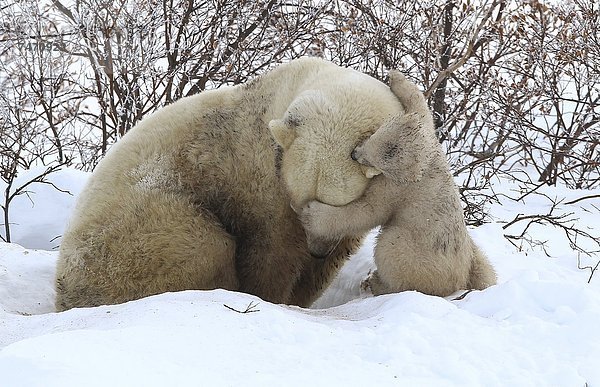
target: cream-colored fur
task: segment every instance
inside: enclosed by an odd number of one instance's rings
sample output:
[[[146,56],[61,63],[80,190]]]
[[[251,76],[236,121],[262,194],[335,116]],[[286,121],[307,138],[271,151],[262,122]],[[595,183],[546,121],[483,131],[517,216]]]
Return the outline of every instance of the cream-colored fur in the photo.
[[[302,209],[303,222],[308,232],[323,240],[334,240],[366,231],[380,225],[381,229],[375,249],[375,261],[377,270],[365,281],[375,295],[408,290],[415,290],[432,295],[447,296],[460,289],[483,289],[495,283],[496,275],[491,265],[469,236],[465,226],[459,197],[442,150],[436,139],[432,117],[422,93],[399,72],[390,72],[391,89],[403,104],[406,114],[398,114],[392,118],[352,153],[352,158],[362,165],[372,167],[383,172],[374,178],[362,197],[344,206],[334,206],[316,201],[310,203]]]
[[[244,85],[205,92],[173,103],[143,120],[112,148],[99,164],[79,198],[61,245],[56,277],[57,309],[118,303],[168,291],[223,288],[251,293],[271,302],[308,306],[320,293],[343,262],[358,246],[363,233],[349,234],[338,243],[319,249],[310,249],[301,223],[291,207],[300,208],[313,199],[342,206],[361,196],[370,181],[364,172],[372,169],[351,161],[350,154],[359,142],[376,131],[388,116],[402,111],[401,104],[385,85],[363,74],[317,59],[301,59],[286,64]],[[322,256],[310,255],[313,250],[323,252]]]

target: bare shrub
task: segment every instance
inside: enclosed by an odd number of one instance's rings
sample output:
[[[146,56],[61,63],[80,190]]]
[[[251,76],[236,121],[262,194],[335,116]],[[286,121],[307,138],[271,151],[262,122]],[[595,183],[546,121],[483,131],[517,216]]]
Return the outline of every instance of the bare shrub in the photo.
[[[166,104],[206,89],[241,83],[270,69],[278,63],[305,55],[317,55],[384,80],[389,69],[402,69],[425,93],[435,117],[439,140],[445,149],[464,202],[467,224],[477,225],[490,221],[489,205],[545,199],[550,212],[523,214],[505,220],[506,237],[520,248],[545,245],[528,236],[532,226],[564,229],[564,237],[580,254],[597,255],[597,248],[581,240],[598,240],[598,230],[590,230],[566,215],[582,206],[582,201],[544,196],[545,187],[561,186],[588,191],[600,188],[600,39],[600,8],[595,0],[571,0],[566,2],[489,0],[475,3],[468,0],[397,2],[385,0],[202,1],[187,0],[117,1],[84,0],[66,3],[56,0],[44,5],[32,1],[15,1],[0,7],[0,83],[9,93],[1,99],[3,137],[0,141],[6,160],[12,160],[22,141],[23,153],[35,142],[37,161],[48,165],[71,164],[90,171],[110,146],[147,114]],[[597,194],[583,194],[587,212],[598,213]],[[515,192],[498,192],[496,181],[509,181],[519,187]],[[20,168],[28,168],[28,162],[20,161]]]

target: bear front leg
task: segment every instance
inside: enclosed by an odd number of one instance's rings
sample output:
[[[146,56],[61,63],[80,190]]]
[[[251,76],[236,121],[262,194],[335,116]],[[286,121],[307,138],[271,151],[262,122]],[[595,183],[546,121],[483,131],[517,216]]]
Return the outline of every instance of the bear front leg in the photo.
[[[312,201],[302,208],[300,215],[300,219],[310,239],[319,240],[331,238],[335,239],[339,236],[344,235],[346,231],[341,223],[335,221],[344,215],[344,210],[339,207],[333,206],[317,201]]]
[[[343,206],[332,206],[321,202],[315,201],[309,202],[301,211],[300,218],[308,235],[315,239],[335,240],[348,235],[355,235],[367,232],[382,223],[382,218],[384,215],[381,210],[381,206],[377,207],[366,201],[360,199]]]

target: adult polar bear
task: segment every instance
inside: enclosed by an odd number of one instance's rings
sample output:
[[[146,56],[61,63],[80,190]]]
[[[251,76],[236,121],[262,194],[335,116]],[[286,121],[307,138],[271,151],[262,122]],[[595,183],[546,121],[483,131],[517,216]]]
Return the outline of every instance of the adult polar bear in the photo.
[[[214,90],[180,100],[143,120],[112,148],[97,167],[80,196],[60,248],[56,284],[58,310],[123,302],[169,291],[222,288],[251,293],[271,302],[307,306],[319,295],[346,257],[358,247],[362,235],[347,236],[322,258],[311,255],[303,227],[291,207],[300,208],[313,199],[332,205],[344,205],[361,196],[374,172],[349,158],[356,145],[376,131],[389,116],[403,111],[400,103],[387,86],[363,74],[315,58],[305,58],[288,63],[244,85]]]

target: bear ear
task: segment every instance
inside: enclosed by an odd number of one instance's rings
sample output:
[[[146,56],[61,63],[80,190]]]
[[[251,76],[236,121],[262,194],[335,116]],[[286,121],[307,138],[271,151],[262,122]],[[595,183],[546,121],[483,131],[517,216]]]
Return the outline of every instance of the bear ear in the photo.
[[[400,71],[396,70],[391,70],[389,73],[389,82],[391,91],[398,97],[402,100],[401,96],[405,95],[407,92],[407,85],[408,81],[404,75]]]
[[[284,120],[278,119],[274,119],[269,122],[269,128],[273,137],[278,144],[285,150],[289,148],[293,142],[296,136],[294,129],[285,123]]]
[[[370,166],[363,166],[365,165],[361,166],[363,172],[368,179],[371,179],[376,176],[382,173],[383,172],[374,167]]]

